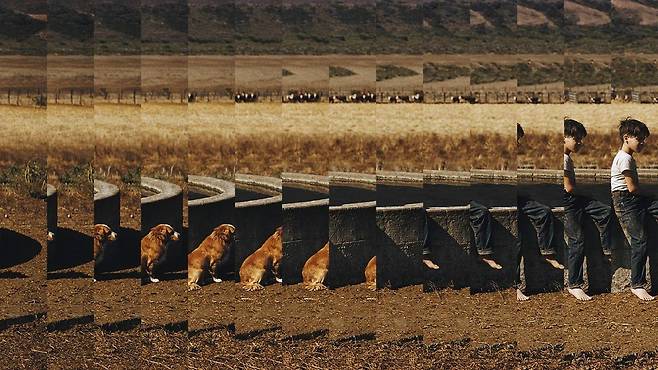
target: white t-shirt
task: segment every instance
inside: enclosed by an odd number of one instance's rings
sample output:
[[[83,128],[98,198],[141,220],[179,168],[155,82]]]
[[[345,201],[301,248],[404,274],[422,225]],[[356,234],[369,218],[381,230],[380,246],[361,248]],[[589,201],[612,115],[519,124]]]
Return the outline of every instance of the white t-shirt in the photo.
[[[637,185],[638,183],[638,177],[636,163],[632,156],[621,149],[616,155],[613,160],[611,168],[611,191],[628,191],[628,187],[625,180],[624,171],[631,171],[632,175]]]
[[[575,172],[574,165],[573,161],[569,155],[565,154],[564,155],[564,176],[569,177],[573,185],[574,183],[575,185]]]

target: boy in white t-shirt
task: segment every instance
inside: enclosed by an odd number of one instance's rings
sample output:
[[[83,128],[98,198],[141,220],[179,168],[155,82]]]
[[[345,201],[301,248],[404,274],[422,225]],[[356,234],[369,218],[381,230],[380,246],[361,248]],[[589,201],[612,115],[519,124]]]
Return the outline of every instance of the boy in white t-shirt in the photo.
[[[621,121],[619,125],[619,135],[623,145],[613,160],[611,168],[611,189],[614,208],[631,249],[631,291],[639,298],[646,301],[655,299],[645,289],[646,282],[647,240],[647,232],[645,222],[647,212],[658,220],[658,201],[643,195],[640,190],[637,169],[633,154],[641,152],[650,133],[646,125],[638,120],[628,118]]]
[[[583,214],[587,214],[593,220],[599,231],[602,249],[604,254],[609,256],[611,252],[611,233],[610,229],[612,216],[612,211],[611,207],[598,201],[577,193],[576,179],[574,165],[571,157],[571,153],[576,153],[583,147],[583,140],[588,133],[582,123],[567,117],[564,121],[564,199],[565,217],[564,228],[568,249],[568,292],[579,300],[586,301],[592,298],[583,291],[584,280],[583,273],[583,266],[585,255],[585,242],[582,219]]]

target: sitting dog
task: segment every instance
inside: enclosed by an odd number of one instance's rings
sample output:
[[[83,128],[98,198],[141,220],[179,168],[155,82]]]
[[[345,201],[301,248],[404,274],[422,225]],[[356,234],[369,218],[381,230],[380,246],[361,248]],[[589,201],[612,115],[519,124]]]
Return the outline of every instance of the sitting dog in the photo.
[[[376,256],[373,256],[368,263],[366,268],[365,270],[366,288],[370,290],[375,291],[376,289],[376,269],[377,271],[376,262]]]
[[[329,241],[323,247],[309,258],[304,265],[302,273],[304,288],[310,291],[324,290],[328,288],[323,284],[328,272],[329,264]]]
[[[221,282],[217,275],[217,268],[221,261],[228,256],[229,248],[233,240],[233,236],[236,230],[234,226],[230,224],[221,224],[214,229],[202,242],[201,244],[188,255],[188,286],[189,290],[201,289],[199,284],[205,271],[208,270],[214,282]]]
[[[142,272],[147,274],[151,282],[159,282],[159,280],[153,276],[154,267],[164,261],[166,257],[167,250],[171,242],[179,240],[179,233],[174,230],[169,224],[159,224],[151,229],[149,233],[141,239],[141,260]]]
[[[105,250],[107,246],[111,242],[116,240],[117,235],[108,225],[104,224],[95,224],[94,227],[93,239],[94,255],[94,259],[95,271],[102,261],[105,254]],[[92,281],[96,281],[95,276]],[[96,276],[96,270],[94,274]]]
[[[239,271],[240,279],[243,289],[250,291],[259,290],[265,288],[260,284],[267,272],[271,271],[277,282],[283,282],[279,276],[279,268],[282,257],[282,227],[278,227],[274,233],[263,243],[264,244],[244,260]]]

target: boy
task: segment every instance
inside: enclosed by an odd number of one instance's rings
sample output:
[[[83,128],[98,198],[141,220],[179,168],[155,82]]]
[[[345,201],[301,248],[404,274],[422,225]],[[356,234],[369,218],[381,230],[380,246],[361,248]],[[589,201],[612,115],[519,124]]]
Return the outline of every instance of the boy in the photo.
[[[658,201],[645,196],[640,192],[637,169],[633,154],[641,152],[650,133],[646,125],[638,120],[628,118],[621,121],[619,125],[619,136],[622,142],[622,146],[613,161],[611,168],[611,189],[614,208],[626,237],[631,247],[631,292],[642,300],[649,301],[655,299],[645,290],[646,280],[646,273],[645,269],[647,258],[647,231],[645,227],[646,212],[658,219]]]
[[[517,198],[517,205],[519,212],[528,217],[535,229],[540,253],[546,262],[556,269],[564,269],[564,266],[557,261],[553,240],[554,234],[554,220],[551,208],[535,200],[530,199],[527,195],[519,194]],[[517,273],[515,285],[516,285],[517,301],[524,301],[530,299],[523,292],[521,288],[520,270],[521,256],[521,248],[519,248],[519,254],[517,258]],[[521,140],[525,134],[521,125],[517,122],[517,147],[521,146]],[[521,236],[519,233],[519,244],[522,245]]]
[[[568,249],[568,292],[578,300],[587,301],[592,299],[581,289],[584,284],[583,275],[584,249],[584,238],[582,220],[583,213],[588,214],[594,222],[599,230],[601,243],[604,255],[611,256],[611,243],[610,224],[612,211],[610,206],[576,193],[576,181],[574,165],[570,154],[579,152],[583,145],[583,140],[588,133],[582,123],[565,117],[564,124],[564,188],[565,222],[564,226]]]

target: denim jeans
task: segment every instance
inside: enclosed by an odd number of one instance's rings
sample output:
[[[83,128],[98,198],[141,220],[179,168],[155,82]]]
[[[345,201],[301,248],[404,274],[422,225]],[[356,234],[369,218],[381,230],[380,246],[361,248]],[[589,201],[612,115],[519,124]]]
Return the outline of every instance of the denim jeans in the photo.
[[[551,208],[539,202],[525,198],[519,197],[518,200],[518,207],[520,212],[528,217],[536,231],[539,249],[542,255],[551,255],[556,253],[553,243],[554,233],[554,220]]]
[[[611,253],[611,222],[612,210],[610,206],[604,204],[599,201],[565,192],[564,195],[565,217],[564,229],[568,248],[568,287],[573,288],[581,287],[584,283],[583,278],[583,264],[585,255],[584,250],[584,237],[582,221],[583,212],[591,217],[598,229],[602,247],[604,253],[607,254]]]
[[[491,215],[486,206],[473,201],[470,202],[469,217],[470,225],[474,233],[476,249],[479,255],[484,256],[493,254],[493,250],[490,244],[492,233],[492,220]]]
[[[613,204],[624,233],[631,249],[631,288],[640,288],[646,286],[647,238],[646,216],[647,212],[654,217],[658,219],[658,201],[650,199],[624,191],[612,193]]]

